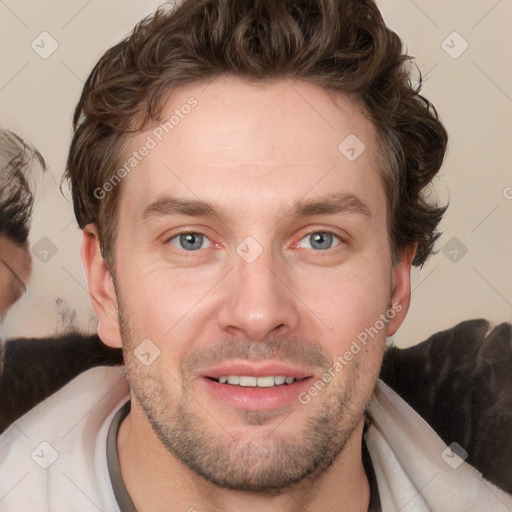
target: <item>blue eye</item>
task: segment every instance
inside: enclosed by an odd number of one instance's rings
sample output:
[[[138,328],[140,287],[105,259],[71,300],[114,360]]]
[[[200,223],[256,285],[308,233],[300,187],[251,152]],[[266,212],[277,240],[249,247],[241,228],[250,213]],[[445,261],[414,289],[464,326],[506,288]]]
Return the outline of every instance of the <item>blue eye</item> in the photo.
[[[304,237],[301,241],[306,240],[310,240],[310,246],[305,248],[310,248],[320,250],[322,251],[330,249],[337,246],[341,244],[341,239],[337,236],[332,233],[328,232],[320,231],[310,233]],[[335,239],[336,239],[340,242],[334,246],[332,244]],[[304,247],[303,245],[299,245],[300,247]]]
[[[194,251],[211,246],[210,240],[204,235],[200,233],[188,232],[176,235],[168,240],[172,245],[187,252]],[[203,248],[203,242],[208,242],[207,246]]]
[[[183,232],[175,235],[167,241],[175,247],[186,252],[192,252],[211,247],[212,243],[207,236],[201,233],[193,232]],[[299,247],[321,251],[325,251],[333,248],[341,244],[342,240],[338,236],[333,233],[325,231],[316,231],[310,233],[303,237],[299,243]]]

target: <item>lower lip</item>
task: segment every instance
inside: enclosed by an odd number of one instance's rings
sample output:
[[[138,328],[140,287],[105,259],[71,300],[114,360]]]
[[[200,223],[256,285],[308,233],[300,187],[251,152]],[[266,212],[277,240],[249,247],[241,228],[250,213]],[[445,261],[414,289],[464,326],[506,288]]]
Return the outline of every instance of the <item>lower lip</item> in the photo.
[[[235,385],[223,384],[205,377],[201,379],[205,384],[209,392],[215,397],[236,408],[253,411],[262,410],[270,410],[280,408],[298,400],[298,395],[310,386],[311,377],[306,378],[292,383],[268,388],[246,387]]]

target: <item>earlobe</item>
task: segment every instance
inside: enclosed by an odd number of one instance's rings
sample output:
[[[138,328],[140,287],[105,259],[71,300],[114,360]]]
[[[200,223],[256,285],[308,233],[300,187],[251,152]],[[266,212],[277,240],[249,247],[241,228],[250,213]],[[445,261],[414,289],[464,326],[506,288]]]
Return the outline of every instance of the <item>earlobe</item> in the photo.
[[[411,295],[410,276],[412,266],[412,262],[417,248],[417,244],[412,244],[404,249],[400,254],[399,262],[392,268],[392,286],[391,307],[395,313],[392,319],[388,325],[387,335],[390,336],[394,335],[404,320],[409,308]]]
[[[100,250],[99,235],[97,226],[93,224],[89,224],[83,229],[82,236],[81,257],[84,270],[86,276],[90,299],[94,311],[98,320],[98,335],[106,345],[119,348],[122,345],[119,327],[118,314],[118,304],[112,277],[110,270],[104,261]]]

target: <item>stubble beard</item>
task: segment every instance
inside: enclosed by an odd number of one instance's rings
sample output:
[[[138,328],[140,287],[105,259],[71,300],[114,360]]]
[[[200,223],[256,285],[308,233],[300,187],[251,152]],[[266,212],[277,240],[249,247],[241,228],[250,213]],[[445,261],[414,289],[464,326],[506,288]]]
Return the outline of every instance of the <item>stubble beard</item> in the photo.
[[[170,397],[156,364],[146,367],[132,354],[139,340],[129,328],[118,297],[120,323],[124,358],[131,389],[154,431],[167,450],[196,474],[219,487],[231,490],[273,496],[280,495],[293,485],[306,479],[313,482],[330,468],[343,449],[362,417],[363,411],[360,405],[354,405],[353,386],[349,384],[344,389],[352,389],[350,393],[327,388],[321,392],[327,394],[320,404],[314,408],[300,434],[293,439],[286,432],[286,424],[295,425],[292,412],[289,418],[284,413],[282,421],[276,428],[265,427],[270,415],[266,412],[252,411],[239,411],[248,426],[253,426],[254,435],[232,434],[229,430],[229,425],[222,425],[220,420],[215,421],[196,397],[182,386],[180,396]]]

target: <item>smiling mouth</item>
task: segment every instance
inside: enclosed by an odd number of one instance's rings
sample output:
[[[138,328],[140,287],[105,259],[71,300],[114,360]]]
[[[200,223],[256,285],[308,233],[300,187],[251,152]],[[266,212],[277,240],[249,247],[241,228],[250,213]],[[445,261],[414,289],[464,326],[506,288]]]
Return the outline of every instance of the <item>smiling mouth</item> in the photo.
[[[252,376],[225,375],[217,378],[211,377],[206,378],[221,384],[226,384],[234,386],[256,388],[270,388],[289,385],[298,381],[305,380],[289,376],[281,375],[271,376],[273,375],[256,377]]]
[[[216,376],[204,375],[202,381],[206,386],[205,390],[213,397],[237,409],[252,411],[265,411],[276,410],[288,407],[297,401],[298,395],[310,386],[313,376],[296,370],[295,375],[286,375],[286,373],[274,375],[272,373],[262,372],[258,375],[230,375],[219,372]]]

